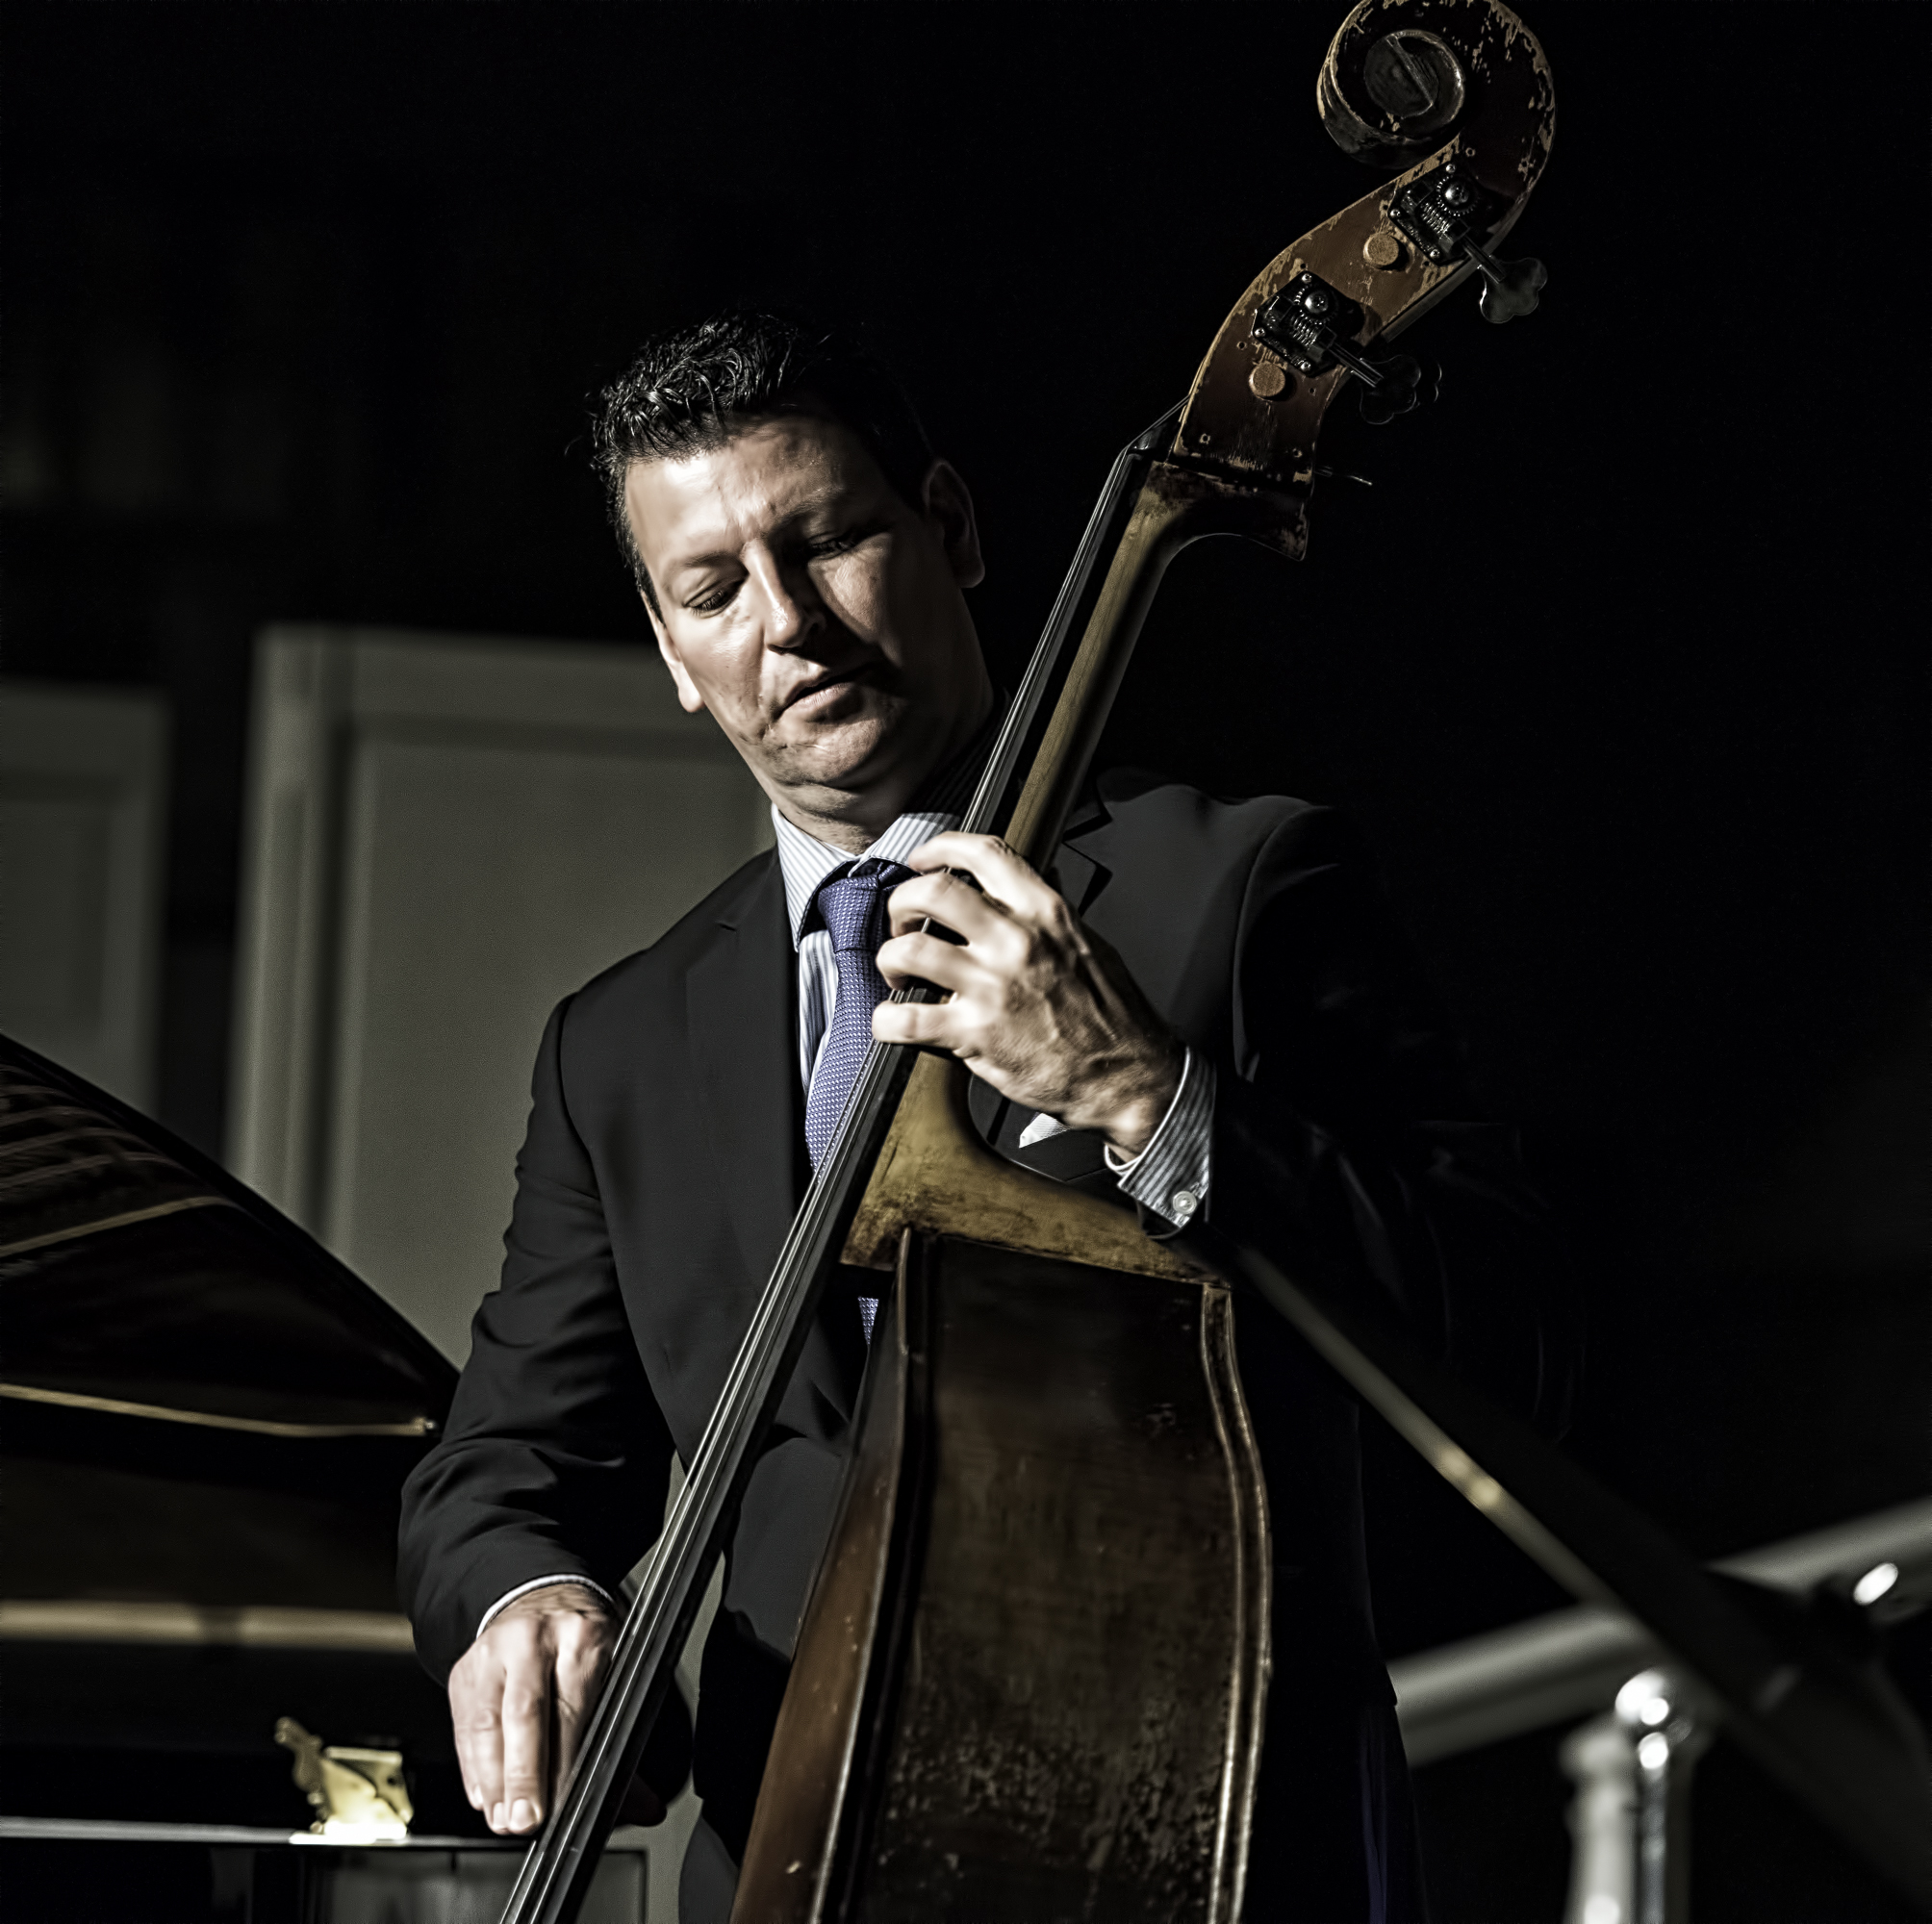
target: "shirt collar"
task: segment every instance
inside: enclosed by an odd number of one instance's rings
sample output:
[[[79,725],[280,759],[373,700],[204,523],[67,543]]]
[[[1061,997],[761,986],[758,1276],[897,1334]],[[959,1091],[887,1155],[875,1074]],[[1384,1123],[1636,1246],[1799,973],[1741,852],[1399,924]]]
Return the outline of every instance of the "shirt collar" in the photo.
[[[939,832],[958,827],[1004,718],[1007,699],[1002,695],[987,721],[967,745],[928,781],[908,809],[858,856],[825,843],[795,825],[774,804],[772,813],[793,942],[796,949],[808,930],[819,891],[834,874],[867,858],[902,864],[911,851]]]

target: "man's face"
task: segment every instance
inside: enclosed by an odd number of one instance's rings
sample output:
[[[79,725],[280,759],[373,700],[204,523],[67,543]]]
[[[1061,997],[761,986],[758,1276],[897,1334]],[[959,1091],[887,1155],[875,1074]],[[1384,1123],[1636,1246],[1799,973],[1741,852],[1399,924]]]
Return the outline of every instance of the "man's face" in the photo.
[[[899,496],[856,436],[838,420],[800,414],[753,424],[719,448],[685,458],[634,463],[625,481],[625,513],[660,604],[654,627],[685,709],[710,712],[775,802],[823,836],[828,822],[876,834],[900,811],[925,775],[970,738],[990,706],[990,689],[963,591],[982,576],[970,496],[948,464],[933,464],[918,509]]]

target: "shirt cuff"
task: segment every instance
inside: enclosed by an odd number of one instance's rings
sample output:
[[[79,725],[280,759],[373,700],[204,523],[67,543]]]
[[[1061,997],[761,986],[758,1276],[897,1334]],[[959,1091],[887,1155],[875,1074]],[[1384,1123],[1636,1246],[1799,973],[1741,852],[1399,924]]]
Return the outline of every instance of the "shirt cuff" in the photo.
[[[484,1613],[477,1625],[475,1635],[479,1639],[491,1623],[509,1604],[525,1594],[539,1588],[560,1583],[575,1584],[593,1591],[616,1611],[618,1608],[615,1600],[607,1590],[593,1581],[577,1573],[557,1573],[531,1580],[503,1594]]]
[[[1182,1228],[1206,1206],[1209,1187],[1213,1114],[1216,1083],[1214,1067],[1189,1048],[1186,1052],[1182,1079],[1169,1108],[1144,1149],[1132,1158],[1122,1156],[1109,1145],[1104,1145],[1103,1155],[1125,1196]]]

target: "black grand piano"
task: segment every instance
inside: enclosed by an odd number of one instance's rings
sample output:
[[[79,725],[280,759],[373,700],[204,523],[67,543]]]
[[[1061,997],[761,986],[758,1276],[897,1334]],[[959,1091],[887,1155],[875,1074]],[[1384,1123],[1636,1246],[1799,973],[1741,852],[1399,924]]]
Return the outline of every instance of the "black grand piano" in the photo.
[[[399,1484],[446,1414],[456,1371],[410,1324],[306,1234],[192,1148],[53,1063],[0,1037],[0,1908],[11,1924],[155,1924],[219,1919],[241,1924],[495,1924],[519,1854],[491,1837],[461,1793],[445,1697],[419,1668],[394,1597],[394,1550]],[[643,1924],[650,1833],[620,1833],[585,1918]]]

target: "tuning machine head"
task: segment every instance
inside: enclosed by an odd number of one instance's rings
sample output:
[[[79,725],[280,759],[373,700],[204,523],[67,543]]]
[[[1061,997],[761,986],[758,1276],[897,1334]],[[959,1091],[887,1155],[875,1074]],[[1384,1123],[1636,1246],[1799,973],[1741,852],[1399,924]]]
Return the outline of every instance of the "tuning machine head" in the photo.
[[[1433,398],[1439,384],[1439,369],[1425,370],[1421,364],[1405,354],[1372,359],[1356,339],[1367,321],[1363,307],[1306,268],[1295,275],[1257,310],[1252,328],[1258,343],[1304,375],[1318,375],[1339,366],[1353,375],[1360,387],[1363,418],[1376,426],[1413,410],[1420,399]]]
[[[1530,258],[1506,263],[1486,252],[1476,236],[1491,232],[1507,210],[1507,202],[1479,183],[1472,171],[1451,160],[1436,170],[1405,185],[1392,195],[1387,209],[1389,221],[1433,264],[1443,265],[1462,255],[1475,264],[1485,280],[1479,312],[1495,325],[1534,312],[1548,275],[1542,262]]]

